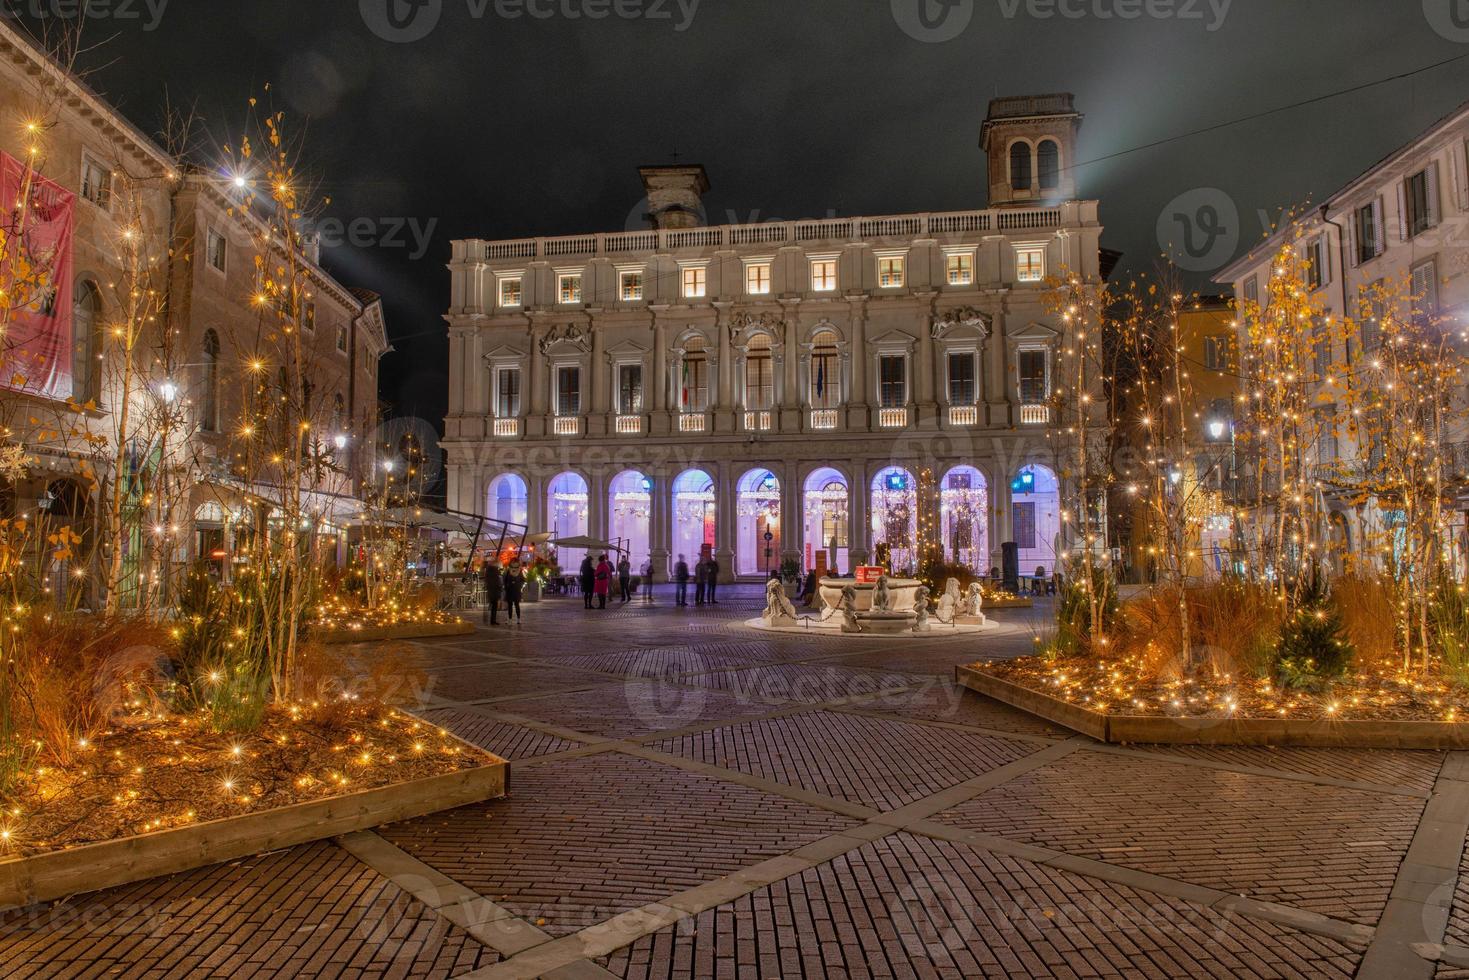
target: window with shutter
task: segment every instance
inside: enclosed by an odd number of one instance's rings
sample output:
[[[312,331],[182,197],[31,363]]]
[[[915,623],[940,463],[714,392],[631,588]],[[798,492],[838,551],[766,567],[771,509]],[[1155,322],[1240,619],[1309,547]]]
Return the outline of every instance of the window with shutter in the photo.
[[[1438,306],[1436,264],[1432,259],[1413,267],[1411,275],[1415,319],[1420,322],[1438,315]]]

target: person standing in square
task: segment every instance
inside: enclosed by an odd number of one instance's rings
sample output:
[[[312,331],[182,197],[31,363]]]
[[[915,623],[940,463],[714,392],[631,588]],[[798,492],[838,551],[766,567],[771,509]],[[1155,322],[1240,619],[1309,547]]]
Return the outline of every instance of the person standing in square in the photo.
[[[712,556],[706,563],[706,596],[710,605],[717,604],[716,594],[720,565]]]
[[[675,569],[676,597],[676,606],[688,606],[688,584],[690,576],[689,566],[684,555],[680,554]]]

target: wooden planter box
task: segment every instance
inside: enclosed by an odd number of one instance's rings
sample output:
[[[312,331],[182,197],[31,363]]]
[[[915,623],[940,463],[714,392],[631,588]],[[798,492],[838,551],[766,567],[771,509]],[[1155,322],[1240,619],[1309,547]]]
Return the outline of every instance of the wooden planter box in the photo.
[[[344,644],[393,640],[401,640],[468,635],[475,633],[475,626],[466,620],[445,624],[406,624],[389,627],[375,627],[358,630],[342,630],[320,631],[313,633],[313,638],[325,644]]]
[[[34,856],[0,860],[0,910],[62,899],[75,894],[100,890],[311,842],[504,796],[508,788],[508,762],[472,746],[468,748],[486,759],[483,766],[339,796]]]
[[[1114,743],[1275,746],[1444,750],[1469,748],[1469,723],[1374,720],[1305,720],[1262,718],[1217,718],[1115,715],[1097,712],[967,666],[956,667],[957,684],[1103,742]]]

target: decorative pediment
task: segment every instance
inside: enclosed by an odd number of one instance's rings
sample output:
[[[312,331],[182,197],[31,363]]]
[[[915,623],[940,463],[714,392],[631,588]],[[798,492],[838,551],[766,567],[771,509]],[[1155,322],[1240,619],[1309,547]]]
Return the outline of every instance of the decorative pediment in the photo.
[[[586,353],[590,352],[592,344],[589,329],[583,325],[571,323],[552,326],[539,343],[540,351],[544,356],[559,346],[569,346]]]
[[[1044,344],[1048,346],[1060,341],[1061,335],[1057,330],[1042,323],[1032,321],[1026,326],[1008,333],[1009,340],[1015,343],[1028,342],[1032,344]]]
[[[952,334],[965,333],[987,339],[991,332],[991,321],[989,316],[972,306],[960,306],[944,312],[935,317],[932,327],[932,336],[936,341]]]
[[[876,348],[886,348],[890,349],[899,347],[911,351],[916,344],[917,338],[907,333],[894,329],[868,339],[868,346]]]
[[[649,348],[630,340],[626,340],[606,350],[606,355],[610,358],[621,358],[642,357],[648,353]]]
[[[510,345],[499,345],[486,351],[483,355],[485,361],[499,361],[525,358],[526,351]]]
[[[752,334],[759,332],[771,333],[773,343],[778,344],[784,336],[785,322],[778,314],[767,312],[758,313],[750,312],[741,312],[733,314],[729,324],[730,336],[732,343],[738,344],[742,341],[747,341]]]

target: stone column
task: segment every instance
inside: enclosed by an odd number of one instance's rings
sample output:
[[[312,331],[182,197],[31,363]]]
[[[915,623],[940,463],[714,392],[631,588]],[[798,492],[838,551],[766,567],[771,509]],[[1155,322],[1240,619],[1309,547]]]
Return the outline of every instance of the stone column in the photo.
[[[869,464],[863,459],[855,459],[850,462],[851,480],[848,489],[848,533],[850,560],[854,566],[868,564],[871,554],[871,536],[869,511],[870,493],[869,485],[871,477]]]
[[[531,438],[544,436],[547,430],[548,390],[550,381],[545,357],[541,349],[541,338],[542,332],[536,324],[532,322],[529,333],[530,345],[528,375],[526,379],[529,410],[525,418],[526,427],[525,436]]]
[[[649,534],[650,542],[650,556],[654,569],[654,580],[667,579],[671,571],[670,562],[670,551],[672,531],[672,503],[671,498],[672,478],[666,470],[646,473],[653,482],[651,493],[651,508]]]
[[[996,312],[992,325],[991,335],[983,347],[986,362],[986,402],[988,407],[989,425],[997,427],[1008,427],[1014,425],[1011,397],[1011,383],[1008,363],[1007,318],[1002,309]]]
[[[594,325],[589,326],[592,336],[592,348],[589,360],[589,397],[587,417],[587,431],[589,435],[603,435],[612,430],[608,415],[610,411],[610,364],[606,354],[603,332]]]
[[[1015,474],[996,470],[997,479],[990,489],[991,512],[990,519],[990,545],[991,551],[990,566],[1003,569],[1003,544],[1013,540],[1013,501],[1010,482]]]
[[[671,414],[675,407],[670,404],[668,393],[669,371],[667,327],[655,313],[653,323],[654,348],[653,357],[653,392],[650,416],[650,429],[653,434],[667,435],[673,431],[673,424]]]
[[[711,351],[711,357],[718,360],[712,367],[715,378],[710,380],[716,384],[712,408],[714,412],[714,431],[718,433],[732,433],[737,431],[734,392],[734,361],[730,329],[730,310],[728,304],[718,304],[718,315],[716,321],[717,340],[716,353]]]
[[[606,541],[609,534],[608,492],[609,478],[605,468],[600,467],[588,475],[588,536]]]
[[[933,307],[934,298],[931,293],[928,298],[930,305],[928,312],[921,320],[916,356],[913,360],[916,421],[921,422],[934,418],[937,412],[935,397],[935,387],[933,326],[935,314]]]
[[[868,408],[871,395],[868,377],[869,358],[866,340],[867,326],[867,308],[864,300],[853,300],[851,316],[851,334],[849,351],[851,386],[846,394],[847,404],[847,426],[850,430],[860,432],[868,431],[870,422]]]
[[[716,542],[714,552],[720,567],[720,582],[731,582],[735,579],[734,556],[734,546],[738,523],[732,464],[722,461],[705,469],[714,478],[716,501]]]
[[[779,432],[799,432],[802,427],[801,421],[803,394],[800,384],[800,326],[796,308],[788,308],[784,310],[785,326],[781,352],[782,382],[777,401]]]

